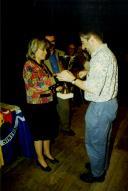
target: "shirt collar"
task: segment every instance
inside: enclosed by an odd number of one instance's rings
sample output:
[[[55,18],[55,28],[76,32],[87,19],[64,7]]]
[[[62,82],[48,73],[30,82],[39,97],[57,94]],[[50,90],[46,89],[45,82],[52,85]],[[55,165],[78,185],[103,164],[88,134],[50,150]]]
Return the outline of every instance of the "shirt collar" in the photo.
[[[91,57],[95,56],[100,50],[107,47],[107,44],[105,43],[103,44],[102,44],[92,53]]]

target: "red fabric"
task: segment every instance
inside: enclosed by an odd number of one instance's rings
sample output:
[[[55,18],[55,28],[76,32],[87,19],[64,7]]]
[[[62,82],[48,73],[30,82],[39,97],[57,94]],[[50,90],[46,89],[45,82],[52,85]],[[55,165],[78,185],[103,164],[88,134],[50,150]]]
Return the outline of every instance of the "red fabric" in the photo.
[[[12,123],[12,115],[10,111],[9,110],[5,110],[5,108],[3,112],[2,110],[3,118],[4,118],[4,122],[7,122]]]

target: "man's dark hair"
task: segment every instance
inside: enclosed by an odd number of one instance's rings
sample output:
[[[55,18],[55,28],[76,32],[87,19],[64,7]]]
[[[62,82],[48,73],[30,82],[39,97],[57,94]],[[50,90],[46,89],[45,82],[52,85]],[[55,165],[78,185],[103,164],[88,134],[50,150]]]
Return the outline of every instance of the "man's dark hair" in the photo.
[[[45,31],[43,34],[44,38],[46,36],[56,36],[57,35],[55,31]]]
[[[103,41],[103,32],[102,32],[98,30],[89,30],[87,31],[83,31],[79,33],[81,37],[82,36],[87,36],[88,40],[89,39],[91,35],[92,35],[99,39]]]

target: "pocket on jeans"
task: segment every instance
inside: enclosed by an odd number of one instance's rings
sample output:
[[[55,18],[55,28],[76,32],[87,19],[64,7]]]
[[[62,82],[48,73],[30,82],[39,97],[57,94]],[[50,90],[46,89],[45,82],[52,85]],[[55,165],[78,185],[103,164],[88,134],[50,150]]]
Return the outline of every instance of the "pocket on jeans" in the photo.
[[[93,103],[92,108],[95,115],[95,116],[99,117],[103,114],[104,106],[99,103]]]

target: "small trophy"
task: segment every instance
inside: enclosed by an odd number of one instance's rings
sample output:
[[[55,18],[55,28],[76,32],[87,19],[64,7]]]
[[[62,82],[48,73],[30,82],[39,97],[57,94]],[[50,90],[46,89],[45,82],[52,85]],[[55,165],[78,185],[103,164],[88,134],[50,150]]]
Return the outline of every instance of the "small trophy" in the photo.
[[[65,81],[62,88],[62,91],[61,92],[57,92],[57,97],[61,98],[62,99],[69,99],[74,97],[72,96],[74,96],[72,92],[71,93],[67,83]]]

